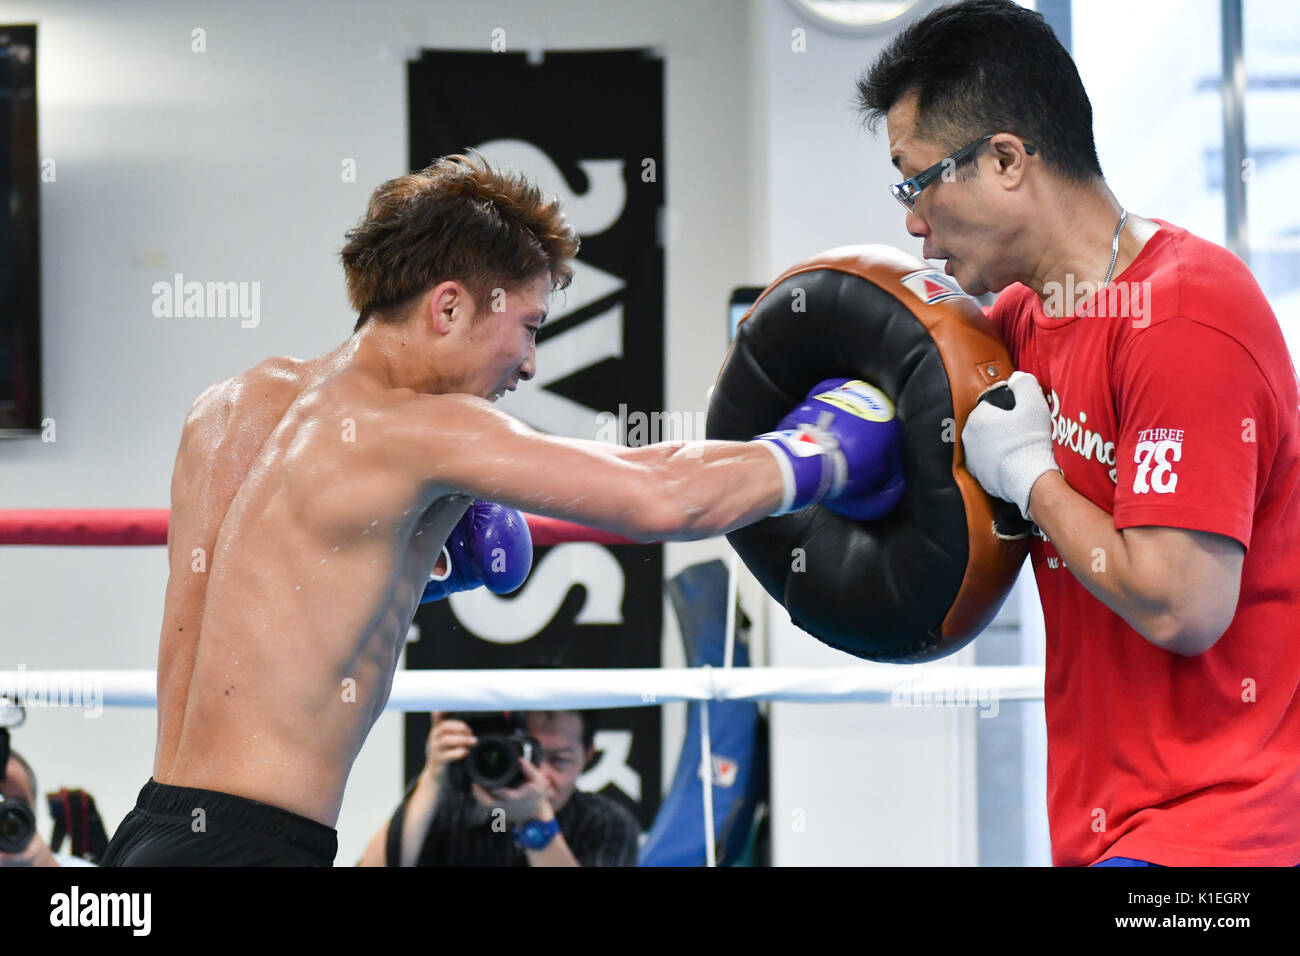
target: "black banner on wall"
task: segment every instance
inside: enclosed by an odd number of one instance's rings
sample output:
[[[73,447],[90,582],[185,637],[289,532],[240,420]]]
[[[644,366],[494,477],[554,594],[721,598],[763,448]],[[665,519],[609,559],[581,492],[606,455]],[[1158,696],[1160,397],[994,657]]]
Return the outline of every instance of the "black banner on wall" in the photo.
[[[425,51],[408,69],[411,169],[422,168],[435,158],[473,147],[495,166],[514,167],[559,199],[582,241],[572,285],[554,298],[549,318],[538,337],[536,376],[497,405],[541,431],[578,438],[608,437],[608,418],[628,410],[650,414],[664,407],[663,255],[658,233],[663,196],[663,63],[643,50],[547,54],[535,63],[522,54]],[[658,667],[661,663],[663,546],[605,546],[582,543],[537,549],[531,576],[517,593],[501,598],[479,589],[421,608],[416,618],[422,638],[407,648],[407,668]],[[659,707],[601,711],[596,759],[579,784],[623,800],[647,828],[659,804],[661,765]],[[422,713],[406,715],[405,773],[409,781],[422,767],[430,718]]]
[[[33,432],[41,429],[41,342],[39,192],[42,171],[38,151],[37,108],[37,26],[0,26],[0,196],[4,196],[4,207],[0,209],[0,432]]]

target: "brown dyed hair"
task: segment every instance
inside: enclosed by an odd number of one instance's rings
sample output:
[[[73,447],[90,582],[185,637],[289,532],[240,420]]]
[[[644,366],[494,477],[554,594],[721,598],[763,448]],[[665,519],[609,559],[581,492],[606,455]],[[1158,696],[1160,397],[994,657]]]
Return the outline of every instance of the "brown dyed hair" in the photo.
[[[550,274],[553,290],[567,287],[574,273],[570,264],[579,247],[578,235],[565,220],[558,199],[544,199],[538,187],[521,174],[494,169],[478,153],[457,154],[439,158],[425,169],[384,182],[372,193],[365,217],[346,234],[347,243],[339,253],[345,272],[349,301],[359,315],[356,330],[374,315],[378,321],[401,322],[418,298],[442,281],[451,279],[464,283],[474,300],[477,315],[482,313],[492,288],[512,288],[545,270]]]

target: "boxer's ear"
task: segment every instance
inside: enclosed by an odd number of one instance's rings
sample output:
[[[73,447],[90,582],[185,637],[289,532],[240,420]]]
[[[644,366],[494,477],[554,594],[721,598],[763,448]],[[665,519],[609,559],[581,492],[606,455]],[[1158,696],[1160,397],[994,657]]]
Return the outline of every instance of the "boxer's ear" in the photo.
[[[453,331],[457,310],[468,316],[474,311],[473,300],[464,286],[455,280],[444,280],[422,296],[416,310],[421,319],[431,321],[434,333],[447,334]]]

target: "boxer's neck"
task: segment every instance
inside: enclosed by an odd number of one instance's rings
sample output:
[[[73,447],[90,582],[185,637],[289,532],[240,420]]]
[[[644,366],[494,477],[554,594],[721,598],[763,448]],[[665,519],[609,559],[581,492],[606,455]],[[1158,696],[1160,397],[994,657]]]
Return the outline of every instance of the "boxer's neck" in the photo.
[[[439,394],[459,390],[453,378],[445,373],[435,358],[431,359],[432,348],[416,341],[418,337],[414,330],[401,325],[392,325],[375,322],[368,324],[332,352],[323,357],[327,363],[353,367],[389,388],[406,388],[424,394]]]

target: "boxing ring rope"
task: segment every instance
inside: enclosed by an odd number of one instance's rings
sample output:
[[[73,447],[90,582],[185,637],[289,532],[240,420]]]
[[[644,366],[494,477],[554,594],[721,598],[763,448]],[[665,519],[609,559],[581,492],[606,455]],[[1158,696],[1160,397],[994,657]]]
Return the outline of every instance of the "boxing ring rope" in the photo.
[[[107,546],[146,546],[167,544],[169,509],[11,509],[0,511],[0,545]],[[570,522],[537,515],[526,515],[534,545],[542,546],[579,541],[603,544],[638,544],[630,538]]]
[[[1042,700],[1043,668],[1031,666],[982,666],[865,664],[842,668],[742,667],[579,669],[418,670],[396,672],[386,710],[399,712],[594,709],[651,706],[677,702],[746,701],[900,703],[905,706],[922,706],[917,701],[946,699],[978,701]],[[0,694],[34,701],[33,706],[84,706],[85,699],[104,707],[153,707],[156,702],[156,673],[152,670],[21,670],[0,671]]]
[[[863,664],[839,668],[733,667],[739,558],[734,551],[729,555],[724,667],[685,668],[476,670],[424,670],[396,672],[386,709],[392,711],[476,711],[623,708],[693,701],[701,710],[701,767],[712,767],[708,701],[779,701],[809,703],[892,703],[902,706],[982,706],[1003,701],[1043,699],[1044,673],[1042,666],[980,666]],[[168,509],[30,509],[0,511],[0,545],[111,546],[154,546],[167,544]],[[156,705],[156,672],[148,670],[0,671],[0,694],[38,706],[85,706],[89,695],[92,707],[151,707]],[[565,521],[525,514],[535,546],[581,541],[605,544],[638,544],[630,538]],[[706,866],[716,866],[711,771],[702,776]]]
[[[630,708],[695,701],[788,701],[803,704],[886,704],[952,697],[961,700],[1043,700],[1043,668],[1028,666],[975,667],[865,663],[852,667],[618,667],[599,669],[494,670],[416,670],[395,672],[387,710],[412,711],[445,710],[566,710]],[[0,695],[36,700],[34,706],[73,706],[87,696],[104,708],[152,708],[156,703],[156,673],[151,670],[0,670]]]

